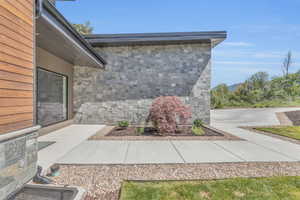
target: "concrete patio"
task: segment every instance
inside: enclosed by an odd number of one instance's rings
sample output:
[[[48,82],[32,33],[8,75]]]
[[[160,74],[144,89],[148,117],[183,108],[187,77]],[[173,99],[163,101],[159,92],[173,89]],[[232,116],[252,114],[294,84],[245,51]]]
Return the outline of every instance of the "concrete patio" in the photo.
[[[42,137],[40,140],[47,141],[59,141],[39,152],[39,164],[48,167],[51,163],[70,164],[150,164],[191,163],[207,163],[230,162],[281,162],[286,161],[291,162],[296,161],[300,161],[300,145],[295,144],[275,138],[259,134],[239,128],[239,126],[250,125],[278,125],[279,123],[274,113],[292,110],[300,110],[300,108],[269,108],[265,109],[247,109],[217,110],[211,111],[212,125],[217,128],[228,132],[247,141],[98,141],[85,140],[90,136],[100,130],[104,126],[90,125],[74,125]],[[73,133],[74,129],[77,132]]]
[[[52,164],[56,163],[59,159],[70,152],[71,150],[79,145],[104,127],[103,125],[88,125],[90,126],[82,125],[72,125],[65,128],[58,130],[46,135],[39,137],[38,140],[39,142],[46,141],[51,141],[55,142],[55,143],[43,149],[38,152],[38,165],[42,166],[45,169],[49,168]]]

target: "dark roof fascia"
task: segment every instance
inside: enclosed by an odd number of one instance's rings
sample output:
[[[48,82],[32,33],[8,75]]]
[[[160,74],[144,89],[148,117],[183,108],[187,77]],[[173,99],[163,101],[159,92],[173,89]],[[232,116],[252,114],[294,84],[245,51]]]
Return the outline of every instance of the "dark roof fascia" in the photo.
[[[162,44],[181,44],[190,43],[209,42],[217,40],[217,44],[221,42],[227,38],[227,31],[211,31],[209,32],[184,32],[162,33],[146,33],[124,34],[93,34],[84,36],[87,41],[93,46],[111,46],[134,45],[157,44],[159,45]]]
[[[47,0],[40,0],[42,1],[41,3],[43,7],[43,9],[45,9],[50,13],[51,13],[53,17],[63,25],[78,41],[81,45],[85,49],[99,62],[99,64],[101,63],[100,67],[102,67],[108,63],[98,54],[96,52],[93,48],[89,43],[89,42],[84,39],[82,35],[77,32],[74,28],[66,19],[55,7],[52,3]]]

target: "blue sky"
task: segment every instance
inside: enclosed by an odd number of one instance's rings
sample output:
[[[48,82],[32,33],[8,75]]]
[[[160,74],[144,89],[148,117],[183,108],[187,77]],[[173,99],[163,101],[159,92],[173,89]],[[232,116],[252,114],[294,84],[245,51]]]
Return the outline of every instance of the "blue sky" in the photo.
[[[281,62],[289,49],[293,52],[293,71],[300,70],[300,0],[253,0],[249,1],[241,0],[151,0],[144,1],[138,0],[120,1],[114,0],[110,1],[92,0],[78,0],[75,2],[58,2],[57,7],[66,17],[70,21],[74,23],[83,23],[89,20],[94,28],[94,33],[129,33],[162,32],[205,31],[211,31],[226,30],[228,33],[228,39],[218,46],[213,51],[213,73],[212,86],[222,83],[232,84],[242,82],[252,74],[259,71],[266,71],[272,76],[281,75]]]

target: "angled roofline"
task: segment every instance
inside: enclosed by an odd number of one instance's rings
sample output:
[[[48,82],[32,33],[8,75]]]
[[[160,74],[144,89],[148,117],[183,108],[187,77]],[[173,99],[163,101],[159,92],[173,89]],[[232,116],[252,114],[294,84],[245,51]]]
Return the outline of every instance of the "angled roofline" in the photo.
[[[90,58],[94,60],[94,62],[98,64],[100,66],[99,67],[103,68],[107,63],[93,48],[84,38],[81,34],[79,34],[71,24],[66,19],[55,7],[52,3],[47,0],[36,0],[38,1],[37,10],[37,18],[42,16],[45,8],[45,10],[46,10],[69,32],[65,32],[66,35],[72,36],[72,38],[75,38],[76,42],[81,46],[82,50],[86,51]]]
[[[143,33],[121,34],[92,34],[84,36],[87,41],[93,46],[97,47],[108,46],[136,45],[157,44],[157,45],[170,44],[176,44],[195,43],[212,42],[214,47],[215,46],[227,38],[227,31],[204,31],[202,32],[177,32],[155,33]]]

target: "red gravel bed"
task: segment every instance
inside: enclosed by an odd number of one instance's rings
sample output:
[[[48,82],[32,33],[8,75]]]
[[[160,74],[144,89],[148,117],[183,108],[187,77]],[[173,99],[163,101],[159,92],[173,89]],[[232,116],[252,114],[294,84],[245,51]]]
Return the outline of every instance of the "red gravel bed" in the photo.
[[[107,134],[105,135],[108,136],[153,136],[162,137],[160,136],[156,136],[159,135],[157,129],[156,129],[152,127],[144,127],[144,133],[138,133],[136,129],[142,127],[136,127],[132,126],[134,127],[122,128],[116,127]],[[200,137],[192,133],[192,127],[190,126],[182,126],[178,128],[178,129],[175,133],[167,135],[175,137],[180,136],[189,136]],[[219,132],[204,126],[202,128],[204,132],[205,133],[201,136],[223,136],[223,134]]]
[[[156,131],[148,127],[148,132],[145,133],[141,135],[137,134],[136,127],[129,127],[126,129],[118,129],[117,127],[113,127],[111,126],[104,131],[102,131],[90,137],[89,140],[242,140],[242,139],[223,131],[214,128],[210,126],[205,125],[203,128],[205,132],[205,134],[201,136],[198,136],[191,133],[190,128],[192,127],[186,127],[182,131],[175,134],[173,134],[169,136],[159,136],[152,134]]]

